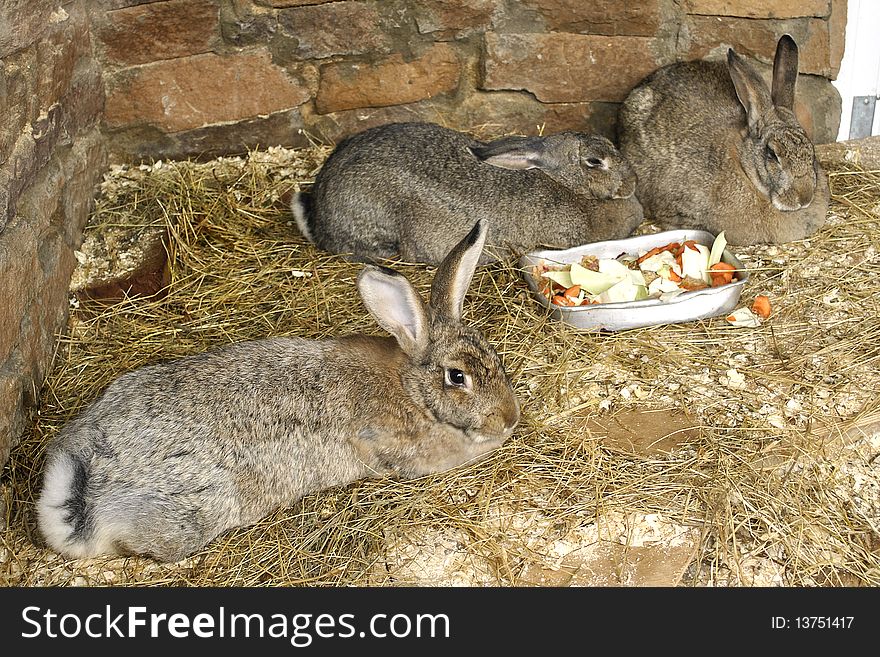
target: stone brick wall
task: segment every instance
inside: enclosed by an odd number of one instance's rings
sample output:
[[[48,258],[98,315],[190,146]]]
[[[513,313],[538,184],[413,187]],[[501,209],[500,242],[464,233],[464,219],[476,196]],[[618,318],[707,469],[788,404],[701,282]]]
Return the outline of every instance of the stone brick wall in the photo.
[[[0,5],[0,169],[0,465],[6,461],[9,451],[24,429],[27,411],[50,363],[57,332],[66,320],[68,282],[74,267],[74,250],[79,244],[106,158],[98,125],[105,101],[101,70],[93,57],[86,0],[4,0]]]
[[[770,67],[777,38],[788,31],[801,46],[800,117],[818,142],[835,140],[841,100],[829,81],[836,76],[842,55],[847,6],[843,0],[470,0],[96,0],[94,31],[108,93],[103,127],[113,153],[121,159],[205,157],[275,144],[294,146],[307,144],[307,134],[320,141],[335,141],[346,134],[392,120],[427,119],[467,130],[483,126],[490,132],[549,132],[566,129],[595,130],[614,137],[618,104],[635,82],[658,66],[675,60],[723,55],[728,45]]]

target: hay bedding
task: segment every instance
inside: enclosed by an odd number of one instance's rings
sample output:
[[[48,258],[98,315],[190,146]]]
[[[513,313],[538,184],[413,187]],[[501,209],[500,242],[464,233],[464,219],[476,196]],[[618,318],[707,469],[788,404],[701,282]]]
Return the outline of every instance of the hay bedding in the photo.
[[[414,481],[371,480],[314,494],[253,526],[229,532],[189,559],[170,565],[136,557],[66,561],[43,547],[36,531],[34,511],[47,441],[116,376],[137,366],[235,341],[272,335],[323,336],[380,331],[366,314],[353,286],[358,267],[306,245],[291,222],[284,195],[311,178],[330,150],[319,147],[299,150],[271,149],[205,163],[169,163],[110,170],[88,231],[91,236],[114,225],[137,231],[170,231],[171,286],[163,298],[131,298],[110,306],[73,297],[71,318],[30,428],[1,477],[5,523],[0,544],[0,582],[13,585],[435,585],[650,584],[637,562],[649,554],[675,562],[665,582],[689,586],[880,585],[880,408],[875,394],[879,384],[880,172],[840,165],[830,173],[834,196],[828,226],[804,243],[734,249],[753,273],[742,303],[763,292],[774,302],[774,314],[757,329],[734,329],[721,318],[610,334],[581,333],[553,321],[529,297],[512,259],[477,272],[466,302],[465,319],[478,326],[499,351],[523,401],[522,422],[513,439],[482,463]],[[692,428],[676,446],[664,451],[627,450],[609,442],[596,422],[635,412],[686,417]],[[395,263],[427,296],[431,272],[424,267]]]

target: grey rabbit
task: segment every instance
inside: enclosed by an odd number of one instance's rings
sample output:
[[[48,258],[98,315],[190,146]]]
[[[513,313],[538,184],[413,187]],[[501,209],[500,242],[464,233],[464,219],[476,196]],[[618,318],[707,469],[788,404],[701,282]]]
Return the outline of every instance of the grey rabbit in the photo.
[[[724,234],[733,245],[788,242],[809,237],[825,223],[830,196],[827,176],[816,160],[814,146],[793,113],[798,67],[798,47],[788,34],[778,39],[770,89],[755,68],[729,48],[726,61],[700,60],[674,63],[656,70],[633,89],[622,105],[619,116],[620,148],[638,173],[637,195],[643,205],[647,219],[665,228],[696,228]]]
[[[510,437],[520,418],[519,403],[497,353],[477,330],[461,322],[463,302],[486,238],[486,223],[477,222],[437,268],[427,305],[404,276],[392,270],[367,264],[357,276],[357,286],[367,310],[392,337],[356,335],[320,340],[278,337],[240,343],[131,371],[114,380],[98,398],[60,431],[50,447],[38,507],[38,527],[51,548],[74,559],[104,554],[144,554],[166,562],[182,559],[230,528],[252,524],[270,512],[315,491],[369,477],[395,476],[410,478],[446,470],[486,455]]]
[[[302,235],[322,249],[367,261],[398,256],[408,261],[437,265],[447,250],[479,219],[491,222],[487,245],[479,265],[505,257],[508,248],[526,250],[542,245],[568,247],[588,242],[626,237],[642,222],[642,209],[634,194],[636,181],[631,168],[608,138],[569,131],[542,137],[505,137],[485,144],[459,132],[428,122],[389,123],[360,132],[340,142],[319,170],[311,190],[298,193],[292,200],[292,210]]]

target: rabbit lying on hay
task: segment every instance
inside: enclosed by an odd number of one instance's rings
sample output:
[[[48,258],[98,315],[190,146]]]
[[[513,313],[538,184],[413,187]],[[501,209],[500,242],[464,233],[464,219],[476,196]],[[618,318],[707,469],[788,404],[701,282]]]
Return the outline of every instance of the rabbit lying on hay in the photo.
[[[301,192],[293,198],[292,210],[302,235],[324,250],[366,260],[395,257],[436,265],[477,219],[490,222],[490,231],[480,265],[504,257],[504,247],[526,250],[543,244],[564,247],[627,236],[642,222],[642,209],[635,197],[635,176],[612,143],[603,137],[569,131],[544,137],[507,137],[485,143],[434,123],[391,123],[363,131],[341,142],[320,169],[310,192]]]
[[[621,106],[619,119],[620,148],[637,173],[637,195],[648,219],[665,228],[700,228],[716,234],[723,231],[731,244],[779,243],[803,239],[818,230],[825,222],[830,197],[827,176],[816,160],[813,145],[793,113],[798,66],[798,47],[790,36],[785,35],[778,41],[772,75],[772,91],[753,67],[730,49],[726,61],[697,61],[673,63],[655,71],[635,87]]]
[[[480,457],[503,444],[519,421],[519,405],[498,355],[478,331],[461,323],[462,303],[486,239],[486,224],[478,222],[448,254],[435,273],[428,306],[402,274],[368,264],[359,274],[356,285],[370,314],[394,337],[356,335],[326,340],[275,338],[233,344],[213,351],[141,368],[121,376],[60,432],[50,447],[38,509],[39,527],[50,547],[74,558],[105,554],[146,554],[167,562],[182,559],[230,528],[250,524],[311,492],[364,478],[392,475],[408,478],[444,471]]]

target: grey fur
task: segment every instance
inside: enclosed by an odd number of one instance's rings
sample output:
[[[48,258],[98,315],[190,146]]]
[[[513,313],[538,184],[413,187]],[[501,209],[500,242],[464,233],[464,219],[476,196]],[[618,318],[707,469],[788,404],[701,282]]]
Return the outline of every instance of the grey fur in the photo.
[[[665,228],[692,228],[724,233],[729,242],[736,245],[789,242],[807,237],[824,225],[830,196],[827,177],[815,158],[814,147],[792,112],[798,68],[797,45],[787,34],[778,41],[771,90],[752,66],[730,48],[726,61],[679,62],[662,67],[635,86],[622,105],[619,118],[620,147],[638,175],[637,195],[644,207],[646,218]]]
[[[519,420],[519,405],[499,357],[480,333],[449,316],[447,286],[458,289],[474,272],[459,269],[477,259],[466,254],[484,247],[486,228],[478,223],[438,268],[434,283],[443,298],[426,305],[402,275],[368,264],[357,279],[363,298],[385,298],[384,307],[367,304],[370,311],[395,333],[392,305],[415,328],[416,338],[399,343],[392,337],[358,335],[317,341],[295,338],[273,338],[234,344],[209,352],[134,370],[119,377],[79,416],[60,431],[50,448],[38,511],[40,529],[50,546],[67,556],[82,557],[105,553],[146,554],[161,560],[180,560],[228,529],[249,524],[311,492],[368,477],[392,475],[407,478],[443,471],[480,457],[504,443]],[[464,370],[473,384],[469,391],[444,383],[444,367]]]
[[[508,137],[489,143],[479,142],[464,134],[432,123],[392,123],[363,131],[341,142],[320,169],[310,192],[297,195],[291,204],[302,233],[322,249],[367,261],[398,256],[406,260],[436,265],[478,218],[490,222],[490,232],[480,265],[504,256],[508,247],[523,251],[541,245],[565,247],[592,241],[626,237],[642,222],[642,208],[634,196],[635,180],[631,169],[611,142],[600,136],[569,132],[542,137]]]

